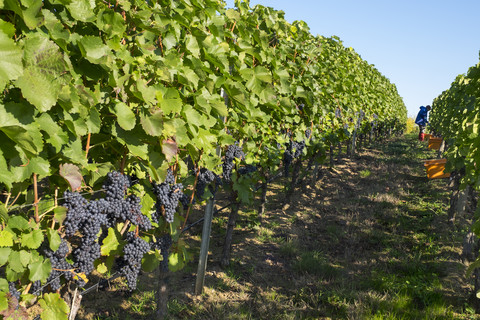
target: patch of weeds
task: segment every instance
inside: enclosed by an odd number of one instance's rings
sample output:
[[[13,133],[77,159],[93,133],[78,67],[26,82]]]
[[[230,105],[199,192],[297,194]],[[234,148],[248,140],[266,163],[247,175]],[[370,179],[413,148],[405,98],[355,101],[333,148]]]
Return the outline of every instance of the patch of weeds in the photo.
[[[371,175],[371,171],[367,169],[360,171],[360,175],[362,178],[366,178],[370,176]]]
[[[238,226],[244,227],[248,229],[254,229],[259,226],[260,226],[260,218],[259,218],[257,210],[251,210],[253,211],[243,212],[239,212],[242,216],[246,217],[246,219],[241,221],[239,221]]]
[[[145,315],[155,310],[156,303],[155,300],[155,295],[154,291],[140,291],[139,293],[134,295],[130,300],[131,304],[130,308],[137,314],[140,314]]]
[[[257,238],[260,242],[264,243],[271,242],[278,243],[282,241],[283,239],[279,237],[275,237],[274,234],[275,234],[274,231],[266,227],[258,227],[258,233]]]
[[[317,251],[307,252],[302,253],[300,257],[294,264],[294,270],[301,273],[307,273],[316,275],[324,279],[330,279],[334,278],[338,276],[340,272],[339,267],[330,264],[326,258],[322,253]]]
[[[341,237],[342,238],[344,236],[345,232],[343,229],[336,225],[327,225],[326,228],[326,234],[336,243],[338,243]]]
[[[215,284],[215,288],[220,291],[224,292],[228,291],[232,289],[223,279],[219,279]]]
[[[285,257],[290,258],[295,257],[298,251],[298,240],[288,239],[287,240],[283,242],[280,246],[280,253]]]
[[[175,298],[171,299],[167,302],[168,313],[171,315],[178,315],[188,310],[189,309],[188,305],[179,300]]]

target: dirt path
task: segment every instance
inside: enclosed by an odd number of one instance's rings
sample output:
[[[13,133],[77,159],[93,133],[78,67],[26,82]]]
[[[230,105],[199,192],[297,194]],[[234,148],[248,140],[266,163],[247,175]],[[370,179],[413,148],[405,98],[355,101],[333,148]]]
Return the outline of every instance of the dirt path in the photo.
[[[394,139],[382,146],[360,150],[354,159],[341,158],[332,169],[325,168],[321,178],[314,188],[299,188],[290,206],[283,206],[282,180],[270,187],[264,224],[260,225],[253,209],[243,208],[238,226],[235,231],[231,265],[226,269],[221,269],[219,263],[227,217],[221,216],[215,217],[204,294],[197,297],[192,294],[195,280],[196,261],[192,261],[185,270],[171,275],[170,290],[169,319],[475,319],[467,299],[472,290],[470,282],[465,279],[465,266],[460,259],[462,239],[468,228],[469,217],[459,217],[456,228],[448,224],[447,213],[449,197],[448,180],[427,180],[422,160],[436,157],[434,153],[410,136]],[[153,295],[153,275],[144,275],[139,288],[144,291],[127,298],[111,293],[110,303],[114,305],[101,312],[88,302],[82,319],[149,319],[152,311]],[[193,248],[198,248],[198,235],[190,238]],[[200,234],[200,227],[191,234]]]

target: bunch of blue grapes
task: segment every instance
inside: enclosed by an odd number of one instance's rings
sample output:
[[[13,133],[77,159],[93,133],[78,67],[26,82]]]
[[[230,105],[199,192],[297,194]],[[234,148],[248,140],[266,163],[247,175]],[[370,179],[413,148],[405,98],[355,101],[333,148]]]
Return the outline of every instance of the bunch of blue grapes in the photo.
[[[222,166],[223,170],[223,177],[225,181],[230,182],[231,180],[231,175],[234,165],[234,159],[237,158],[242,159],[246,156],[242,150],[237,144],[233,144],[233,145],[228,146],[225,154],[224,159]]]
[[[40,280],[37,280],[32,283],[31,291],[30,292],[34,295],[38,296],[42,294],[42,285]]]
[[[105,190],[106,194],[105,200],[110,201],[114,199],[123,200],[128,188],[132,186],[132,181],[130,177],[121,173],[117,171],[113,171],[108,173],[105,181],[102,187]]]
[[[239,168],[238,171],[239,174],[242,175],[247,175],[249,174],[257,171],[257,166],[248,164],[244,166]]]
[[[306,144],[304,140],[300,142],[292,142],[293,149],[295,149],[293,156],[295,159],[299,158],[302,154]]]
[[[49,259],[52,267],[52,270],[47,280],[47,282],[50,286],[53,291],[60,289],[61,285],[61,275],[68,281],[73,279],[73,273],[71,272],[74,268],[66,259],[70,251],[69,247],[66,240],[62,238],[61,243],[59,247],[55,252],[48,248],[44,250],[44,256]],[[32,292],[39,294],[42,292],[38,292],[38,288]],[[34,286],[37,287],[38,283]]]
[[[168,270],[168,261],[169,253],[172,243],[172,239],[170,235],[171,234],[166,234],[156,241],[152,242],[151,246],[153,250],[157,249],[161,252],[163,260],[160,263],[160,267],[162,272],[167,272]]]
[[[290,141],[287,143],[283,158],[284,168],[284,173],[285,177],[288,177],[289,173],[289,169],[294,159],[296,159],[300,158],[302,154],[306,144],[305,140],[299,142],[294,141]]]
[[[198,174],[197,182],[196,187],[195,193],[197,197],[197,198],[202,199],[205,191],[205,188],[208,186],[211,192],[215,193],[218,187],[218,186],[222,184],[222,182],[219,176],[213,172],[205,168],[201,168],[199,173]],[[215,188],[212,187],[212,182],[215,182]]]
[[[63,206],[67,209],[67,214],[63,224],[65,227],[65,232],[66,236],[73,236],[79,229],[81,224],[89,215],[87,211],[87,207],[88,201],[80,193],[67,190],[63,194],[64,202]]]
[[[124,246],[123,251],[122,265],[120,269],[120,273],[126,278],[129,289],[132,290],[136,289],[137,283],[137,279],[141,269],[141,262],[143,257],[150,249],[150,245],[146,241],[141,238],[136,236],[134,232],[128,232],[126,238],[127,244]]]
[[[141,209],[141,203],[140,205],[141,199],[134,195],[129,195],[125,200],[125,218],[135,225],[139,226],[142,230],[146,231],[151,229],[152,227],[150,219],[146,215],[142,214]]]
[[[79,239],[78,244],[72,253],[73,265],[75,273],[82,273],[88,276],[94,269],[94,261],[101,256],[99,240],[99,235],[104,228],[113,227],[118,223],[128,221],[146,231],[152,228],[151,221],[147,216],[142,214],[141,209],[140,198],[133,195],[127,195],[128,190],[132,185],[132,179],[128,176],[116,171],[107,174],[107,176],[102,187],[105,192],[105,197],[97,200],[87,200],[82,195],[77,192],[65,191],[64,196],[65,201],[63,205],[67,208],[67,214],[64,223],[65,229],[65,233],[67,237],[77,236]],[[51,276],[51,286],[55,291],[60,285],[59,275],[63,274],[53,270]],[[66,265],[62,260],[52,256],[52,264],[58,264],[59,267],[53,269],[72,269],[72,266]],[[64,273],[67,280],[71,280],[73,273]],[[81,286],[85,284],[81,278],[77,277],[77,281]]]
[[[18,291],[14,282],[9,282],[8,285],[10,294],[17,299],[18,302],[20,299],[20,295],[21,295],[19,291]]]
[[[284,176],[287,177],[288,177],[289,173],[289,169],[294,158],[294,153],[292,149],[292,143],[288,143],[284,152],[283,158],[284,172]]]
[[[305,137],[308,139],[310,139],[312,131],[310,130],[312,129],[306,129],[305,133]]]
[[[180,183],[176,183],[172,172],[169,168],[165,181],[159,184],[153,183],[153,192],[155,195],[157,200],[156,203],[156,212],[152,216],[152,220],[157,223],[164,212],[165,218],[168,223],[172,223],[174,219],[174,215],[177,209],[180,200],[185,199],[183,191],[183,185]]]

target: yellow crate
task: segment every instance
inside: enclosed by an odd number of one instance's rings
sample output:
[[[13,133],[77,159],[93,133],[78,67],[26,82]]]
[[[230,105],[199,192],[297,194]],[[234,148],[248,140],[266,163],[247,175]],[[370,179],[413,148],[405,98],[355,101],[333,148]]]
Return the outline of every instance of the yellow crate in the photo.
[[[445,169],[446,159],[437,159],[433,160],[429,160],[425,161],[424,166],[425,166],[428,179],[431,179],[446,178],[450,177],[450,173],[445,173],[444,171]]]
[[[431,149],[436,149],[436,150],[440,149],[441,144],[443,140],[442,138],[432,137],[432,135],[429,139],[428,144],[428,148]]]

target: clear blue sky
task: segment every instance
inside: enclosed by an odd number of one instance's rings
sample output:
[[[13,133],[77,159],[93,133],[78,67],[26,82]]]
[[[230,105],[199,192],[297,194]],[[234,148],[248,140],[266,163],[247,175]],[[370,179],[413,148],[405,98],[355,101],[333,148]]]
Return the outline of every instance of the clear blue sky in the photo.
[[[469,67],[479,63],[480,38],[479,29],[480,0],[459,0],[455,1],[437,0],[363,0],[250,0],[250,6],[260,4],[284,11],[287,21],[303,20],[308,24],[313,35],[331,36],[336,35],[341,39],[346,47],[352,47],[363,59],[372,64],[396,86],[407,107],[409,116],[415,117],[421,105],[432,104],[433,99],[450,87],[456,76],[467,72]],[[226,0],[227,7],[233,7],[234,0]]]

